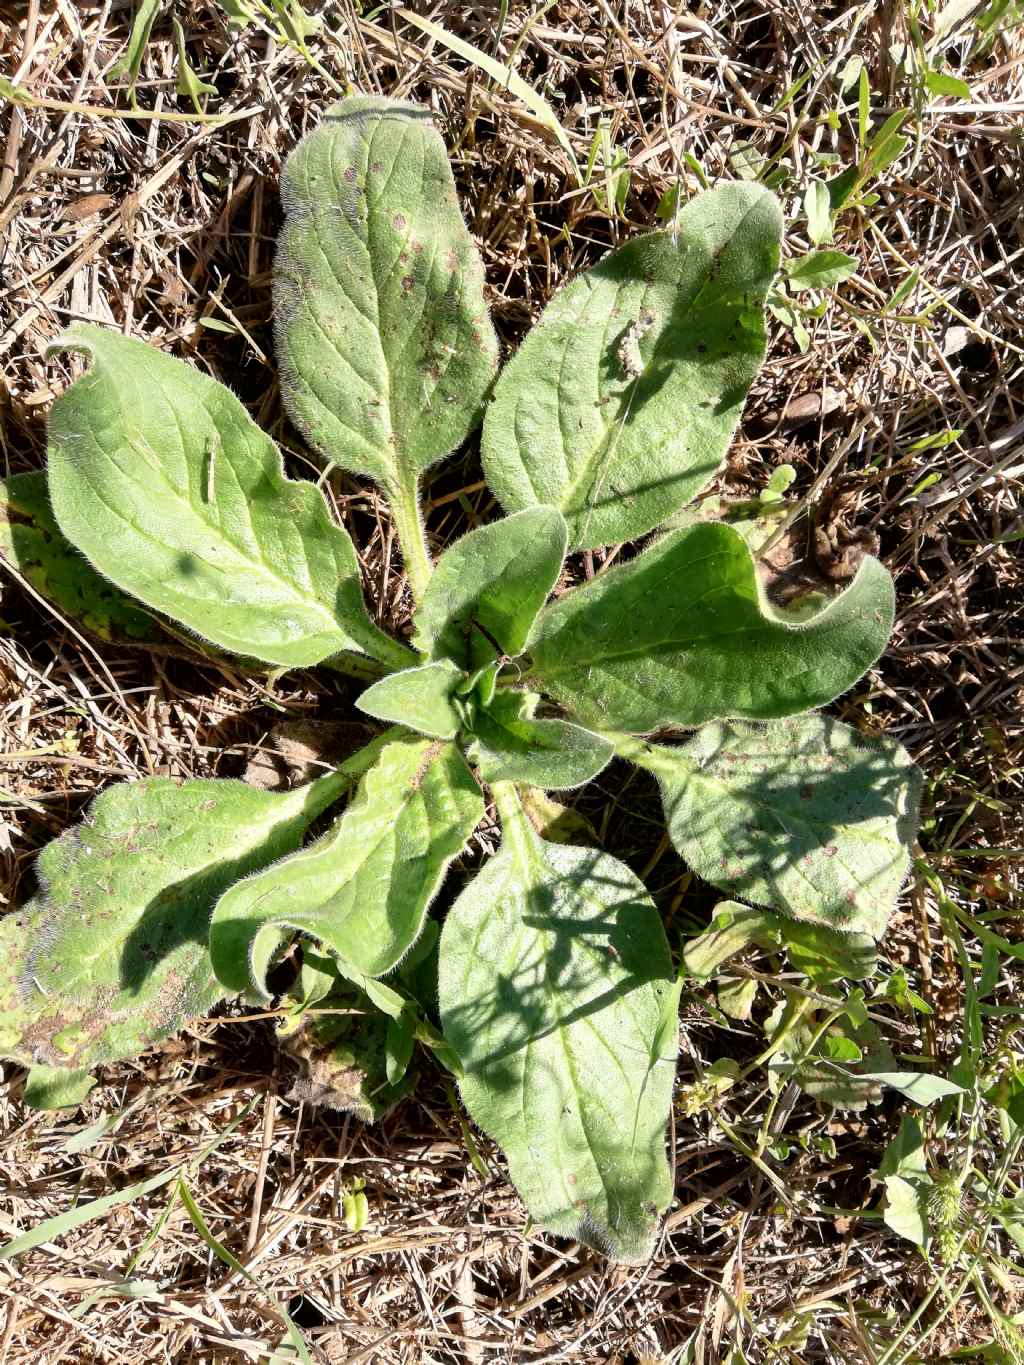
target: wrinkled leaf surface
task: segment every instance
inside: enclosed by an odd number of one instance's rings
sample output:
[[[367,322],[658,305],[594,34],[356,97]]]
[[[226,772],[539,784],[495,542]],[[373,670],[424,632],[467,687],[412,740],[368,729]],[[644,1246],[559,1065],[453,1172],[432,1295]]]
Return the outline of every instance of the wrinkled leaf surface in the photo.
[[[566,705],[582,723],[640,733],[670,724],[693,726],[718,718],[770,719],[824,705],[852,686],[880,655],[888,639],[895,609],[891,575],[875,558],[865,558],[852,584],[812,617],[795,620],[771,607],[760,587],[751,555],[741,534],[724,524],[706,523],[667,535],[630,563],[610,570],[552,603],[541,615],[530,644],[530,678],[538,687]]]
[[[782,215],[775,197],[758,185],[731,183],[695,198],[682,209],[672,230],[634,239],[557,293],[502,374],[485,418],[482,451],[487,480],[508,512],[543,502],[559,508],[569,524],[572,549],[631,540],[656,526],[698,492],[717,472],[736,426],[748,389],[764,358],[766,341],[762,303],[778,266]]]
[[[215,971],[228,990],[241,991],[250,986],[265,994],[265,971],[254,969],[265,961],[258,938],[283,926],[308,932],[342,960],[342,966],[374,978],[393,968],[419,936],[428,908],[452,859],[460,852],[485,810],[480,790],[454,744],[413,737],[386,742],[344,814],[327,834],[300,852],[229,890],[216,905],[210,931],[210,949]]]
[[[560,719],[534,718],[533,711],[539,698],[535,694],[508,691],[497,693],[490,706],[476,716],[468,755],[488,783],[506,781],[526,783],[544,789],[566,789],[580,786],[598,775],[611,759],[615,749],[609,741],[578,726]]]

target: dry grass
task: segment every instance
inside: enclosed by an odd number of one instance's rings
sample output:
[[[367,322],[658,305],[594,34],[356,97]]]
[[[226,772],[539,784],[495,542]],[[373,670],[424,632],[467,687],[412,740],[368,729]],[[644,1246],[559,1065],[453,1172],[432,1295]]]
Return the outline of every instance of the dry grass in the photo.
[[[238,1125],[188,1177],[210,1227],[259,1282],[259,1289],[216,1259],[162,1189],[0,1267],[0,1362],[266,1360],[283,1333],[273,1303],[289,1305],[321,1359],[341,1362],[662,1360],[695,1334],[701,1361],[876,1361],[934,1279],[915,1250],[857,1211],[878,1205],[871,1174],[899,1121],[899,1102],[843,1117],[786,1091],[774,1122],[808,1149],[759,1171],[725,1132],[757,1131],[767,1098],[757,1077],[691,1118],[680,1103],[673,1132],[677,1198],[655,1259],[628,1273],[530,1230],[490,1148],[488,1180],[471,1166],[457,1108],[436,1073],[378,1129],[284,1102],[287,1079],[267,1021],[204,1022],[152,1055],[107,1069],[81,1112],[56,1116],[23,1110],[16,1067],[1,1090],[4,1236],[196,1155],[235,1119]],[[870,213],[845,217],[837,245],[859,256],[858,275],[831,298],[805,355],[778,326],[725,477],[730,491],[757,490],[777,463],[793,462],[811,514],[796,529],[808,545],[814,523],[875,531],[899,589],[899,625],[890,652],[840,712],[899,737],[930,778],[923,850],[958,906],[1002,912],[1001,932],[1020,937],[1020,861],[980,852],[1024,845],[1021,590],[1024,387],[1024,37],[1010,33],[966,69],[972,103],[925,95],[910,122],[913,146],[881,176]],[[0,4],[0,67],[30,88],[37,107],[1,112],[0,436],[7,473],[43,466],[47,407],[68,378],[43,350],[71,318],[112,323],[228,381],[284,444],[295,473],[311,467],[281,415],[272,357],[269,284],[281,160],[332,95],[302,56],[254,31],[230,32],[216,0],[178,0],[193,64],[219,88],[211,109],[250,111],[228,125],[62,112],[45,100],[106,109],[127,99],[104,81],[131,28],[125,0]],[[565,152],[523,105],[387,9],[340,0],[312,49],[337,84],[413,97],[432,105],[452,155],[468,218],[485,255],[496,326],[511,348],[560,282],[618,240],[650,226],[666,189],[697,190],[691,157],[710,180],[733,174],[729,157],[746,141],[790,170],[786,201],[794,207],[820,151],[851,160],[850,125],[823,122],[848,57],[863,56],[878,114],[913,102],[890,49],[907,38],[906,4],[810,5],[754,0],[688,8],[661,0],[512,5],[497,36],[497,8],[432,1],[429,15],[514,67],[554,104],[582,164],[601,116],[632,177],[623,214],[610,219],[599,193],[577,187]],[[0,894],[13,906],[29,889],[33,857],[105,783],[149,774],[235,776],[265,747],[275,722],[337,715],[345,684],[299,673],[271,683],[200,659],[98,646],[7,576],[0,647]],[[965,967],[924,882],[914,886],[883,948],[936,1010],[924,1021],[889,1011],[890,1042],[946,1071],[961,1043]],[[710,901],[659,841],[648,787],[615,775],[580,803],[608,846],[642,872],[676,929],[702,918]],[[329,495],[363,547],[367,590],[381,621],[400,631],[408,607],[396,547],[374,491],[332,474]],[[994,1339],[991,1315],[970,1285],[940,1321],[935,1304],[895,1359],[948,1360],[956,1348]],[[439,470],[430,489],[430,530],[440,544],[492,510],[472,450]],[[716,1024],[703,994],[691,998],[678,1080],[685,1087],[717,1055],[753,1057],[764,1040],[754,1024]],[[174,92],[174,38],[164,16],[147,46],[137,93],[142,110],[189,112]],[[372,1223],[353,1234],[340,1221],[343,1186],[365,1179]],[[1012,1268],[988,1289],[997,1306],[1013,1313],[1024,1281]],[[988,1001],[1005,1011],[1021,994],[1009,962]],[[946,448],[914,448],[925,436],[959,431]],[[954,64],[969,48],[970,22],[948,52]],[[790,226],[789,251],[806,247],[799,218]],[[897,311],[884,305],[914,271]],[[1007,1014],[987,1017],[993,1046]]]

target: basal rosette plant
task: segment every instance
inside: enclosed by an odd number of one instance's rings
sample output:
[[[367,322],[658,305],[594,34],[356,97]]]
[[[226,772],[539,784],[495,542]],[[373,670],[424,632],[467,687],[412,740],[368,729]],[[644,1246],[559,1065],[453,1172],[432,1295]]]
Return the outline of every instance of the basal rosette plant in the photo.
[[[672,1098],[680,985],[657,908],[637,876],[608,852],[549,836],[547,792],[579,787],[620,755],[655,774],[672,844],[706,882],[761,909],[728,901],[682,965],[699,977],[752,938],[833,956],[837,974],[867,971],[909,864],[918,778],[902,748],[815,713],[853,685],[883,652],[893,623],[893,582],[870,557],[844,592],[791,612],[772,605],[760,583],[746,523],[680,519],[681,509],[717,474],[765,349],[764,301],[780,263],[781,211],[772,195],[752,183],[726,183],[686,204],[671,230],[636,238],[560,290],[500,377],[480,258],[462,218],[444,145],[422,108],[356,96],[337,105],[291,155],[282,184],[286,215],[275,264],[275,328],[284,404],[322,460],[375,481],[391,508],[414,604],[409,645],[382,633],[365,609],[355,548],[313,484],[285,477],[280,451],[227,389],[192,367],[106,329],[74,324],[50,349],[85,356],[89,368],[52,406],[47,479],[55,526],[35,475],[8,481],[7,502],[22,507],[0,548],[63,605],[113,631],[143,636],[160,613],[210,646],[280,670],[322,664],[364,678],[359,710],[389,727],[335,770],[294,791],[267,793],[230,780],[146,780],[112,787],[39,858],[39,894],[1,921],[0,1049],[32,1070],[29,1089],[51,1104],[84,1094],[91,1066],[138,1053],[229,996],[268,997],[267,973],[298,934],[306,948],[283,1030],[307,1066],[302,1093],[375,1117],[405,1088],[417,1039],[457,1075],[468,1113],[505,1151],[512,1179],[537,1222],[629,1261],[647,1256],[672,1192],[664,1138]],[[482,420],[483,469],[505,514],[432,556],[419,510],[422,474],[464,442]],[[464,886],[438,927],[429,913],[446,874],[483,817],[489,793],[501,819],[501,847]],[[376,1015],[373,1065],[362,1064],[356,1040],[305,1012],[355,998]],[[580,585],[564,589],[567,554],[649,539]],[[344,800],[327,832],[302,846],[310,822]]]

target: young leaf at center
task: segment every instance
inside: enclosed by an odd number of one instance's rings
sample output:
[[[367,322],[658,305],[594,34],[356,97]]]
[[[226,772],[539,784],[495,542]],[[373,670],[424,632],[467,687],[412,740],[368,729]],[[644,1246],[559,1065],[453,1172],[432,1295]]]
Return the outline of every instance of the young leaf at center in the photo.
[[[356,704],[364,713],[386,722],[400,724],[429,736],[444,739],[453,739],[461,726],[461,717],[454,704],[454,692],[463,674],[448,660],[403,670],[389,675],[373,685],[361,694]]]
[[[415,618],[414,644],[426,654],[449,658],[463,668],[475,668],[496,657],[496,648],[512,658],[522,652],[536,618],[560,574],[566,550],[567,528],[559,511],[541,505],[475,529],[446,549],[439,559]]]
[[[536,835],[510,788],[495,789],[503,822],[502,848],[460,895],[445,920],[441,938],[439,996],[444,1036],[455,1048],[465,1069],[460,1088],[469,1113],[506,1153],[512,1178],[534,1218],[557,1234],[578,1238],[623,1261],[634,1262],[647,1257],[672,1191],[664,1140],[675,1067],[677,1026],[674,1010],[666,1026],[665,1003],[676,998],[671,961],[659,914],[642,884],[624,864],[600,851],[545,843]]]
[[[550,790],[574,788],[596,777],[605,767],[615,752],[613,745],[603,737],[561,719],[534,718],[533,712],[539,699],[536,694],[504,690],[496,694],[489,707],[478,712],[473,723],[473,739],[467,753],[486,782],[516,782]]]

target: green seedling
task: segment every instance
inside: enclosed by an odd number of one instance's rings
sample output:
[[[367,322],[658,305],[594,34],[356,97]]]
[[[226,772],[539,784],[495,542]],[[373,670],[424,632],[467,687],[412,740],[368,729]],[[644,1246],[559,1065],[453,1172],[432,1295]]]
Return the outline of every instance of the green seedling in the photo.
[[[601,117],[593,136],[589,153],[584,170],[583,187],[589,190],[598,208],[609,217],[616,218],[623,214],[629,190],[631,178],[628,155],[623,148],[613,146],[609,121]]]
[[[203,79],[192,67],[188,58],[185,33],[180,21],[174,17],[173,22],[178,58],[178,76],[175,87],[177,95],[188,97],[197,113],[203,113],[201,97],[211,95],[215,96],[218,92],[216,87]]]
[[[323,69],[308,44],[308,39],[320,32],[322,21],[308,14],[299,0],[221,0],[220,6],[229,30],[244,30],[253,24],[269,37],[287,45],[302,56],[308,64],[323,75],[332,89],[338,89],[337,84]],[[154,27],[161,16],[161,0],[139,0],[125,52],[108,72],[110,79],[127,78],[127,89],[132,110],[138,110],[136,93],[146,52]],[[171,16],[178,61],[175,93],[191,101],[197,115],[203,115],[201,97],[217,94],[217,87],[202,79],[192,67],[188,57],[186,35],[180,19]]]
[[[80,1093],[89,1067],[141,1051],[227,996],[269,997],[268,972],[300,935],[304,964],[281,1027],[320,1067],[305,1080],[366,1117],[385,1112],[410,1081],[417,1040],[457,1077],[468,1113],[504,1150],[512,1177],[535,1220],[629,1262],[648,1256],[672,1190],[664,1143],[675,1067],[680,989],[659,912],[639,878],[546,795],[588,783],[617,755],[657,777],[672,844],[706,882],[748,902],[725,945],[756,941],[819,964],[821,980],[868,973],[907,868],[918,800],[918,775],[900,746],[817,714],[876,664],[892,629],[895,596],[889,573],[869,556],[844,592],[792,613],[769,601],[741,526],[679,516],[720,469],[766,345],[764,305],[780,265],[781,213],[773,194],[749,180],[724,184],[678,207],[670,229],[631,240],[558,293],[500,377],[480,258],[460,213],[445,146],[420,107],[358,96],[338,104],[292,154],[283,180],[286,217],[276,261],[276,337],[284,400],[301,433],[324,461],[375,481],[391,508],[413,600],[411,646],[382,633],[363,605],[356,549],[314,485],[285,477],[280,452],[228,390],[187,365],[113,332],[74,324],[49,352],[85,356],[89,368],[52,407],[47,484],[64,554],[84,556],[105,582],[214,646],[277,669],[325,665],[374,679],[356,704],[390,727],[333,772],[291,793],[266,794],[232,781],[141,781],[105,791],[80,826],[43,850],[38,897],[5,920],[0,1044],[9,1058],[42,1067],[35,1090]],[[482,423],[483,469],[505,514],[434,555],[420,515],[421,479]],[[450,865],[466,850],[490,798],[501,820],[501,847],[461,889],[438,931],[430,913]],[[775,1030],[774,1056],[794,1067],[826,1027],[805,1018]],[[582,584],[573,551],[644,541]],[[683,971],[705,979],[721,960],[721,944],[691,951]],[[317,840],[299,847],[309,822],[342,798],[347,804]],[[868,1047],[831,1032],[827,1056],[846,1063]],[[377,1011],[371,1050],[354,1040],[350,1019]],[[780,498],[792,471],[782,469],[767,492]],[[44,574],[60,583],[49,543]],[[691,730],[683,743],[653,734]],[[727,1002],[749,1009],[747,989]]]

